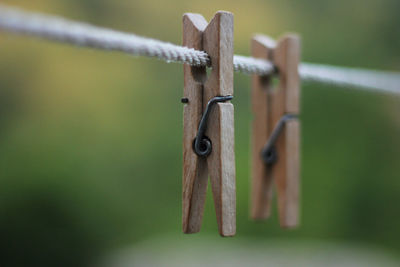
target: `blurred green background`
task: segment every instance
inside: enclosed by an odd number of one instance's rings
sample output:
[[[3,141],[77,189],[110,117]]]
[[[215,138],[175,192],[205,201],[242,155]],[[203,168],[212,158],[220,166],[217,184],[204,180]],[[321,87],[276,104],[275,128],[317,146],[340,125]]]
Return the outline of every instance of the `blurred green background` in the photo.
[[[276,213],[265,223],[254,223],[248,219],[250,121],[250,78],[242,74],[235,74],[235,126],[237,181],[237,236],[233,238],[218,238],[213,202],[209,191],[201,234],[183,236],[181,229],[182,106],[180,100],[183,90],[182,66],[145,58],[134,58],[125,54],[84,49],[1,33],[0,41],[0,266],[91,266],[114,251],[148,242],[156,248],[159,236],[167,236],[166,248],[178,244],[187,248],[203,243],[210,246],[229,246],[276,240],[299,245],[302,241],[368,245],[395,256],[400,254],[400,97],[317,84],[302,84],[302,202],[301,227],[290,231],[279,229]],[[58,0],[16,1],[6,0],[1,2],[35,11],[53,14],[175,43],[181,44],[182,14],[186,12],[202,13],[209,20],[217,10],[232,11],[235,16],[235,53],[249,55],[249,40],[254,33],[264,33],[276,38],[287,31],[300,33],[303,43],[302,59],[309,62],[400,71],[400,0],[339,0],[335,1],[299,0],[240,1],[230,0],[177,1],[125,0]]]

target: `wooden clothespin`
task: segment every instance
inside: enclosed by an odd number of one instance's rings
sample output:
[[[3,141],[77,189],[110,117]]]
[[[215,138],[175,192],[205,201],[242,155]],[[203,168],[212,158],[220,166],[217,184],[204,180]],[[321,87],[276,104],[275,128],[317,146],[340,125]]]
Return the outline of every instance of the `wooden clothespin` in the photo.
[[[295,35],[286,35],[277,42],[264,35],[256,35],[252,40],[252,57],[269,60],[274,64],[279,80],[278,85],[274,89],[272,75],[265,76],[253,75],[252,102],[254,116],[252,138],[252,201],[251,218],[256,219],[265,219],[270,216],[273,191],[273,181],[276,185],[280,226],[286,228],[298,226],[299,216],[299,195],[300,163],[299,159],[300,143],[300,123],[297,117],[299,110],[300,84],[298,69],[300,54],[300,38]]]
[[[234,236],[236,231],[236,193],[234,147],[234,113],[233,106],[229,101],[233,95],[233,13],[218,11],[209,24],[201,15],[188,13],[183,16],[183,45],[188,47],[207,52],[211,60],[211,71],[207,76],[206,67],[198,67],[184,66],[184,96],[182,100],[184,107],[183,148],[183,233],[195,233],[200,231],[208,182],[208,173],[210,176],[219,232],[223,236]]]

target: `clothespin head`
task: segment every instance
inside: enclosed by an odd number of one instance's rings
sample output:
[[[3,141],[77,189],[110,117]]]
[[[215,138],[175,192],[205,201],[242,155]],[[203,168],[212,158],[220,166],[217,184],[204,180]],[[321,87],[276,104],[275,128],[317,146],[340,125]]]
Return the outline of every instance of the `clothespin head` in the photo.
[[[253,74],[252,83],[252,104],[254,117],[253,121],[252,144],[252,202],[251,217],[258,220],[268,218],[271,213],[271,204],[273,193],[273,184],[275,184],[277,191],[279,219],[282,227],[288,228],[297,226],[299,218],[300,141],[300,123],[297,117],[299,110],[300,84],[298,69],[300,57],[300,38],[295,35],[286,35],[277,42],[264,35],[256,35],[252,41],[252,56],[271,61],[275,67],[278,73],[262,76]],[[279,82],[275,89],[272,82],[273,75],[277,75]]]
[[[183,147],[183,192],[182,217],[184,233],[195,233],[200,231],[209,174],[211,182],[219,231],[222,236],[233,236],[236,231],[236,195],[234,143],[233,106],[229,101],[233,94],[233,14],[219,10],[209,24],[200,14],[185,14],[183,18],[183,45],[192,48],[205,51],[210,56],[212,72],[207,76],[205,67],[198,67],[184,66],[184,96],[185,102],[184,106]],[[210,150],[205,151],[207,146],[211,146]]]

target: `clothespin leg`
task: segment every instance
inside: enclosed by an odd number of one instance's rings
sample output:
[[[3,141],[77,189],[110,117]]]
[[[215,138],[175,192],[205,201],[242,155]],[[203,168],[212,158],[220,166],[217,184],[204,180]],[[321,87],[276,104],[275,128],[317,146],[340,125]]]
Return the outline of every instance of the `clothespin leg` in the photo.
[[[211,182],[218,225],[219,233],[223,236],[233,236],[236,232],[236,193],[234,143],[234,112],[232,103],[225,102],[216,104],[210,115],[209,126],[206,134],[212,142],[213,151],[207,159]],[[204,93],[204,99],[208,100],[216,96],[224,96],[233,95],[233,14],[221,11],[216,14],[207,27],[204,33],[204,50],[210,55],[212,64],[212,70],[205,84]]]
[[[236,232],[236,199],[235,164],[233,145],[234,128],[232,127],[233,123],[233,105],[229,103],[220,103],[215,108],[211,115],[213,119],[209,122],[215,125],[220,123],[220,128],[215,128],[209,131],[208,135],[213,142],[213,151],[207,160],[210,176],[213,194],[215,210],[220,234],[223,236],[233,236]]]
[[[271,168],[264,163],[261,157],[261,153],[262,149],[266,143],[272,130],[271,124],[272,116],[270,111],[272,99],[271,93],[272,87],[272,75],[263,76],[257,75],[253,75],[252,80],[252,108],[253,112],[252,133],[252,167],[251,218],[257,220],[266,219],[270,217],[271,211],[271,204],[273,192],[273,182]],[[253,37],[251,44],[252,56],[256,58],[271,60],[273,52],[276,45],[275,41],[268,37],[263,35],[257,35]]]
[[[183,152],[183,188],[182,211],[182,224],[184,233],[195,233],[200,231],[206,195],[208,179],[207,164],[206,160],[198,157],[193,150],[193,139],[196,135],[198,126],[202,115],[203,84],[201,80],[206,78],[206,71],[205,67],[192,67],[188,65],[184,65],[184,98],[188,100],[184,107]],[[188,13],[183,16],[183,45],[192,48],[202,50],[202,38],[203,32],[207,25],[207,22],[201,15]]]
[[[276,147],[278,152],[279,158],[274,167],[272,175],[274,178],[277,186],[278,202],[278,206],[280,225],[285,228],[297,227],[299,220],[300,160],[299,150],[300,152],[300,122],[296,119],[287,122],[283,131],[277,141]],[[274,62],[279,70],[279,77],[280,81],[275,96],[273,111],[274,121],[278,121],[284,114],[299,114],[299,99],[300,95],[298,67],[300,59],[300,40],[298,36],[294,35],[287,35],[278,41],[277,46],[274,52]]]

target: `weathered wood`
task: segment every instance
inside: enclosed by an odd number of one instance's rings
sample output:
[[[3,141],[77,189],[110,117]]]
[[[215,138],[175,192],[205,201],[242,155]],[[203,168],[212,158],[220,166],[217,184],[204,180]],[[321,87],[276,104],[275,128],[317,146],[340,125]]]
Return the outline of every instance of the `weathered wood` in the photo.
[[[214,108],[210,116],[208,127],[206,134],[212,141],[213,151],[207,159],[210,175],[219,230],[221,236],[231,236],[235,234],[236,230],[236,192],[235,169],[234,146],[234,127],[233,114],[234,112],[232,103],[218,103]],[[212,70],[205,84],[203,103],[204,106],[212,97],[219,96],[233,95],[233,15],[228,12],[219,11],[214,17],[207,27],[204,33],[203,49],[211,56]]]
[[[300,89],[300,80],[299,76],[298,69],[300,58],[300,38],[296,35],[292,34],[288,34],[279,39],[274,54],[274,58],[273,60],[279,71],[280,82],[278,86],[279,89],[283,89],[285,95],[285,99],[283,103],[285,104],[285,112],[295,114],[299,113],[300,109],[299,107]]]
[[[206,77],[205,69],[185,66],[185,88],[184,97],[190,99],[184,110],[184,150],[183,193],[183,229],[185,233],[194,233],[200,230],[207,184],[207,169],[210,175],[219,232],[223,236],[233,236],[236,231],[236,200],[234,142],[233,105],[229,103],[217,103],[213,108],[210,114],[206,134],[212,143],[212,153],[205,159],[197,157],[192,148],[193,141],[196,135],[199,122],[203,111],[210,99],[216,96],[233,95],[233,15],[228,12],[219,11],[208,25],[200,15],[186,14],[184,18],[184,45],[205,51],[209,54],[212,64],[212,72]]]
[[[251,216],[255,219],[266,219],[270,214],[270,204],[272,192],[272,180],[276,182],[278,197],[278,208],[281,227],[294,227],[298,224],[299,180],[300,122],[296,119],[287,122],[275,145],[278,155],[278,161],[270,166],[263,165],[260,155],[262,149],[275,126],[284,114],[299,114],[299,82],[298,67],[300,55],[300,42],[298,37],[294,35],[287,35],[280,39],[274,48],[269,37],[257,36],[253,39],[253,56],[259,57],[271,60],[279,71],[279,83],[276,89],[272,89],[272,82],[270,77],[253,76],[253,110],[255,117],[253,124],[253,159],[252,212]]]
[[[184,98],[188,98],[188,103],[184,104],[183,125],[183,188],[182,211],[182,224],[184,233],[194,233],[200,231],[206,193],[208,176],[206,161],[195,154],[192,148],[193,140],[196,135],[198,126],[202,115],[202,106],[203,82],[206,78],[206,71],[205,67],[193,67],[188,65],[184,65]],[[183,16],[183,45],[194,49],[203,50],[203,32],[207,26],[207,22],[201,15],[188,13]]]
[[[281,136],[278,138],[276,147],[278,152],[279,158],[272,170],[272,175],[276,181],[278,197],[278,205],[280,225],[285,228],[297,227],[299,219],[299,181],[300,177],[299,168],[299,146],[300,124],[298,120],[292,120],[287,122]],[[300,39],[295,35],[287,35],[280,39],[274,52],[274,63],[277,67],[279,71],[279,82],[275,97],[278,97],[274,101],[275,105],[273,115],[274,126],[284,114],[299,114],[299,109],[300,83],[298,71],[298,67],[300,58]]]
[[[272,76],[266,76],[252,75],[252,94],[251,98],[252,102],[253,119],[252,126],[252,169],[251,214],[251,218],[258,220],[268,218],[271,212],[272,188],[272,178],[270,168],[262,161],[261,154],[262,149],[266,143],[272,130],[270,120],[272,119],[269,111],[271,100],[272,81]],[[251,43],[252,56],[258,58],[272,60],[273,51],[276,45],[274,40],[262,35],[255,35]]]

